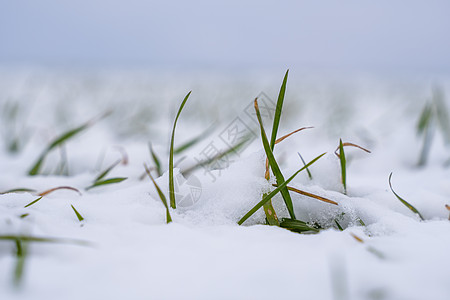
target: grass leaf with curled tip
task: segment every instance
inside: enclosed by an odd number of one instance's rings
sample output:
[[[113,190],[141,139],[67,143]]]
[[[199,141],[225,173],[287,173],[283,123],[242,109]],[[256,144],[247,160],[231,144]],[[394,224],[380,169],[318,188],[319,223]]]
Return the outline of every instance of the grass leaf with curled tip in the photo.
[[[400,202],[404,204],[407,208],[411,210],[411,211],[419,216],[421,220],[425,220],[418,210],[413,206],[405,200],[402,198],[393,190],[391,182],[391,178],[393,173],[391,172],[389,176],[389,185],[392,192]]]
[[[166,197],[165,196],[157,184],[150,172],[150,171],[146,165],[144,163],[144,167],[147,174],[150,178],[154,185],[162,202],[166,209],[166,220],[167,224],[173,221],[172,220],[170,213],[169,208]]]
[[[33,189],[23,188],[16,188],[14,189],[8,190],[0,193],[0,194],[17,193],[18,193],[26,192],[33,193],[37,191]]]
[[[24,208],[26,208],[34,204],[40,200],[41,200],[43,196],[41,196],[35,200],[24,206]]]
[[[319,159],[327,153],[323,153],[315,158],[307,164],[297,171],[290,177],[281,184],[275,189],[271,192],[259,202],[245,215],[238,221],[238,224],[241,225],[251,216],[259,209],[268,201],[279,192],[282,188],[286,187],[288,183],[294,179],[298,174],[299,173],[314,163]]]
[[[180,106],[175,119],[173,126],[171,140],[170,146],[169,161],[169,191],[170,205],[174,210],[176,207],[175,192],[174,183],[174,179],[173,170],[174,166],[173,162],[174,150],[174,141],[176,125],[179,117],[183,108],[191,93],[191,90],[185,97]]]
[[[281,188],[281,193],[290,216],[293,219],[295,219],[295,215],[293,205],[288,189],[281,184],[285,182],[284,176],[282,174],[277,162],[276,161],[273,153],[268,141],[262,121],[261,115],[259,109],[257,99],[254,100],[254,105],[257,117],[260,127],[262,141],[264,149],[270,165],[274,174],[276,178],[277,184],[279,184]]]
[[[150,153],[152,157],[153,161],[154,162],[156,171],[158,175],[158,177],[162,176],[163,172],[162,171],[161,164],[159,159],[154,151],[151,143],[149,143],[149,147]]]
[[[112,178],[100,181],[95,182],[94,184],[86,188],[86,190],[92,189],[92,188],[96,187],[110,184],[119,183],[127,179],[126,177],[115,177],[117,178]]]
[[[286,218],[283,218],[281,224],[280,222],[280,227],[287,229],[294,232],[301,233],[307,233],[305,232],[315,233],[319,232],[319,229],[314,227],[307,223],[299,220]]]
[[[70,190],[77,192],[80,196],[81,194],[81,193],[78,189],[68,186],[62,186],[58,187],[52,188],[38,194],[38,196],[44,196],[49,194],[55,191],[63,189]]]
[[[306,129],[311,129],[315,127],[303,127],[298,129],[297,129],[285,135],[280,138],[278,138],[275,142],[275,144],[277,144],[281,142],[285,139],[298,132],[302,131]]]
[[[345,142],[341,144],[343,145],[341,146],[345,147],[350,146],[358,148],[368,153],[371,153],[371,151],[356,144],[348,142]],[[340,154],[336,151],[340,150],[340,145],[336,148],[335,153],[335,155],[339,158],[340,158]]]
[[[313,198],[323,202],[335,205],[338,205],[338,203],[334,201],[328,199],[311,193],[303,191],[293,187],[287,186],[288,191],[289,190],[305,196]],[[275,187],[279,186],[277,184],[273,184],[274,188]]]
[[[80,222],[84,220],[84,219],[81,214],[77,211],[73,205],[71,205],[71,206],[77,217]]]

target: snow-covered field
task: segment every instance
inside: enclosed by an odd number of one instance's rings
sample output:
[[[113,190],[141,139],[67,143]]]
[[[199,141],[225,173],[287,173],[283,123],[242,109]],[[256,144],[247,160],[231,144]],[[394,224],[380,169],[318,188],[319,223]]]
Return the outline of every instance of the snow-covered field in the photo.
[[[275,147],[275,154],[286,179],[303,165],[298,153],[308,162],[323,152],[328,153],[310,167],[312,179],[303,171],[289,185],[336,201],[337,206],[291,192],[297,218],[323,227],[319,234],[300,234],[266,224],[262,208],[241,226],[236,223],[274,186],[264,178],[265,156],[253,109],[253,99],[258,95],[266,131],[270,132],[274,107],[284,72],[235,74],[183,73],[133,71],[86,73],[78,72],[1,70],[0,78],[0,192],[26,187],[35,191],[0,194],[0,235],[70,239],[62,242],[21,242],[25,254],[18,257],[15,240],[0,240],[0,299],[359,299],[450,299],[450,223],[446,204],[450,204],[450,150],[446,145],[449,132],[442,128],[442,112],[450,106],[450,81],[446,78],[378,78],[305,76],[291,69],[278,137],[304,126],[315,127],[295,134]],[[173,222],[166,225],[166,211],[151,181],[145,176],[143,164],[156,166],[149,150],[149,142],[160,160],[163,173],[156,181],[168,198],[168,163],[171,129],[180,103],[190,89],[191,95],[177,123],[175,147],[201,135],[201,141],[174,157],[178,208],[170,210]],[[56,137],[106,113],[110,114],[49,153],[38,176],[26,175],[42,152]],[[434,107],[430,123],[427,162],[418,168],[424,137],[417,135],[417,122],[426,103],[436,105],[437,97],[446,104]],[[184,178],[180,173],[235,144],[236,132],[251,135],[251,144],[195,170]],[[339,159],[334,153],[341,139],[369,149],[371,153],[347,146],[347,196],[343,192]],[[121,159],[105,178],[127,177],[124,181],[86,190],[101,172]],[[420,212],[424,221],[399,201],[389,188],[388,179],[391,172],[393,189]],[[278,194],[273,201],[279,218],[288,217],[282,198]],[[66,189],[56,190],[25,209],[43,191],[60,186],[75,188],[82,194]],[[71,205],[85,219],[80,222]],[[23,276],[16,275],[23,262]],[[89,242],[81,245],[71,240]],[[335,221],[345,229],[341,232]]]

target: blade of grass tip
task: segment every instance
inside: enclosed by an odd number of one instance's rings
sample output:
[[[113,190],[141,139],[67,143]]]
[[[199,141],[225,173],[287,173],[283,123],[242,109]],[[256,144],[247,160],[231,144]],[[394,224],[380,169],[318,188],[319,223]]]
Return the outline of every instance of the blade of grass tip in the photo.
[[[44,196],[49,194],[55,191],[63,189],[70,190],[71,190],[78,193],[80,196],[82,195],[80,191],[78,189],[68,186],[62,186],[58,187],[52,188],[38,194],[38,196]]]
[[[337,220],[335,218],[335,221],[334,219],[335,223],[340,231],[343,231],[343,229]]]
[[[100,181],[95,182],[94,184],[86,188],[86,190],[92,189],[92,188],[105,185],[119,183],[127,179],[126,177],[118,177],[116,178],[112,178]]]
[[[342,139],[340,139],[339,150],[339,156],[341,168],[341,179],[343,186],[344,190],[344,194],[347,194],[346,175],[346,160],[343,143],[342,144]]]
[[[432,106],[428,103],[426,103],[422,111],[417,124],[417,134],[420,135],[427,129],[430,122],[433,110],[432,111]]]
[[[281,117],[281,114],[284,100],[287,82],[288,77],[289,69],[288,69],[285,74],[280,90],[277,101],[276,108],[273,125],[271,136],[270,147],[273,151],[275,145],[277,133]]]
[[[26,192],[30,193],[34,193],[37,191],[33,189],[23,188],[16,188],[14,189],[8,190],[0,193],[0,194],[17,193],[22,193]]]
[[[151,143],[149,143],[149,149],[154,163],[156,168],[156,171],[158,175],[158,177],[162,176],[162,171],[161,164],[159,159],[154,151]]]
[[[392,192],[401,203],[402,203],[409,209],[414,213],[418,215],[422,221],[425,220],[418,210],[408,202],[402,198],[393,190],[391,182],[391,178],[393,173],[391,172],[389,176],[389,185]]]
[[[72,208],[77,217],[80,222],[84,220],[84,219],[81,214],[77,211],[73,205],[71,205]]]
[[[165,196],[157,184],[150,172],[150,171],[146,165],[144,163],[144,167],[147,174],[150,178],[154,185],[162,202],[166,209],[166,221],[168,225],[172,220],[170,213],[169,208],[166,197]]]
[[[277,183],[281,186],[285,180],[277,163],[274,156],[268,141],[263,125],[257,101],[255,98],[254,105],[257,117],[260,127],[262,140],[265,152],[268,159],[273,172],[276,178]],[[290,216],[292,219],[296,219],[291,198],[288,190],[285,186],[281,188],[281,193]]]
[[[97,176],[94,182],[97,182],[104,178],[109,172],[122,162],[122,159],[118,159],[120,160],[115,161],[112,165],[107,168],[101,173]]]
[[[311,180],[313,179],[312,175],[309,169],[309,168],[306,169],[309,179]],[[306,164],[301,154],[298,152],[298,154],[304,166]]]
[[[304,130],[307,129],[311,129],[315,127],[303,127],[301,128],[300,128],[289,133],[285,135],[280,138],[278,138],[275,142],[275,144],[277,144],[281,142],[292,135],[299,132]]]
[[[287,187],[287,189],[302,195],[316,199],[323,202],[335,205],[338,205],[338,203],[334,201],[328,199],[311,193],[289,186],[285,186]],[[279,186],[277,184],[273,184],[274,188],[275,187]]]
[[[40,200],[41,200],[43,196],[41,196],[35,200],[24,206],[24,208],[26,208],[36,203]]]
[[[282,188],[286,187],[288,183],[294,179],[297,175],[298,174],[305,169],[310,166],[327,153],[323,153],[315,158],[297,171],[290,177],[271,192],[259,202],[245,215],[238,221],[238,224],[241,225],[251,216],[259,209],[268,201],[279,192]]]
[[[191,93],[191,90],[185,97],[180,106],[175,119],[172,131],[171,141],[170,145],[169,162],[169,191],[170,205],[174,210],[176,207],[175,193],[174,184],[173,166],[174,146],[174,141],[176,125],[179,117],[183,108]]]

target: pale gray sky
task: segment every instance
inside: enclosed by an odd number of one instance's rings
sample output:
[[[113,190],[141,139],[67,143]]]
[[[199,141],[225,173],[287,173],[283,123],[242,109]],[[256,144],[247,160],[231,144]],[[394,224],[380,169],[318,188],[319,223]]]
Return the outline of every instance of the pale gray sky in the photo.
[[[220,2],[197,0],[186,1],[104,0],[2,0],[0,6],[0,64],[10,64],[97,65],[130,66],[139,65],[165,67],[243,67],[289,67],[353,69],[367,71],[381,69],[448,72],[450,68],[450,0],[405,1],[393,0],[279,1],[242,1],[232,0]]]

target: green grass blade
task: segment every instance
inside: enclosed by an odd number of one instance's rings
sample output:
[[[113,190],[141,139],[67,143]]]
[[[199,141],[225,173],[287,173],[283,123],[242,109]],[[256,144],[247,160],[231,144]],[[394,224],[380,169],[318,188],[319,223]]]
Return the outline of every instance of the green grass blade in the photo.
[[[48,147],[46,148],[37,161],[30,170],[28,175],[37,175],[39,172],[43,162],[48,153],[55,148],[86,129],[92,124],[92,122],[88,122],[74,129],[68,131],[63,134],[55,139],[54,141],[50,143]]]
[[[344,194],[347,194],[347,190],[346,173],[346,160],[342,139],[340,139],[339,150],[339,156],[341,168],[341,179],[343,186],[344,190]]]
[[[97,182],[104,178],[108,173],[118,165],[121,163],[122,159],[119,159],[101,173],[99,174],[95,180],[95,182]]]
[[[166,197],[165,196],[157,184],[150,172],[150,171],[146,165],[144,163],[144,167],[147,174],[150,178],[154,185],[162,202],[166,209],[166,221],[168,225],[172,220],[170,213],[169,208]]]
[[[16,254],[16,262],[14,274],[14,284],[17,288],[21,285],[23,277],[25,262],[26,257],[27,253],[27,247],[26,242],[21,241],[23,240],[15,239],[17,251]]]
[[[151,143],[149,145],[149,149],[154,163],[155,165],[158,176],[159,177],[163,175],[160,161],[153,149]]]
[[[327,153],[323,153],[315,158],[307,164],[297,171],[290,177],[271,192],[259,202],[245,215],[238,221],[238,224],[241,225],[251,216],[267,202],[274,196],[283,188],[287,186],[287,184],[295,178],[296,175],[305,169],[310,166]]]
[[[34,204],[40,200],[41,200],[43,196],[40,197],[35,200],[24,206],[24,208],[26,208]]]
[[[92,189],[92,188],[104,185],[119,183],[127,179],[126,177],[115,177],[117,178],[112,178],[100,181],[95,182],[94,184],[86,188],[86,190]]]
[[[343,231],[344,230],[337,220],[335,219],[334,221],[340,231]]]
[[[80,222],[84,220],[84,219],[81,214],[77,211],[73,205],[71,205],[71,206],[77,217]]]
[[[38,237],[22,235],[0,235],[0,240],[5,241],[14,241],[18,240],[28,242],[49,243],[68,243],[73,244],[82,245],[86,246],[91,245],[89,242],[81,240],[71,239],[58,238]]]
[[[311,173],[309,169],[310,168],[306,168],[307,173],[310,180],[314,179],[313,178]],[[301,154],[298,152],[298,154],[303,164],[306,165],[306,164]]]
[[[428,102],[424,107],[421,113],[417,126],[417,132],[419,135],[423,133],[427,128],[430,122],[432,114],[432,107]]]
[[[391,178],[393,173],[391,172],[389,176],[389,185],[391,190],[398,200],[402,203],[409,209],[414,213],[418,215],[419,216],[421,220],[425,220],[418,210],[413,206],[405,200],[402,198],[393,190],[391,182]]]
[[[311,232],[316,233],[320,230],[312,226],[305,222],[299,220],[286,218],[283,218],[281,224],[280,222],[280,227],[287,229],[294,232],[300,233]]]
[[[276,161],[271,148],[268,141],[263,125],[262,120],[256,98],[254,103],[255,109],[257,117],[260,127],[262,140],[263,144],[269,163],[276,178],[277,183],[280,187],[284,181],[285,182],[284,176],[283,176],[279,167]],[[290,216],[293,219],[295,219],[295,215],[293,207],[293,203],[288,190],[285,186],[281,189],[281,193]]]
[[[36,190],[25,188],[16,188],[14,189],[8,190],[0,193],[0,194],[15,193],[19,193],[26,192],[33,193],[37,192]]]
[[[176,125],[179,117],[183,108],[191,93],[191,90],[185,97],[180,106],[174,122],[172,133],[170,146],[169,161],[169,191],[170,205],[174,210],[176,207],[175,194],[174,185],[174,181],[173,170],[174,166],[173,162],[174,150],[174,141]]]
[[[273,151],[275,144],[278,129],[281,117],[281,115],[285,94],[287,81],[289,70],[287,70],[284,77],[280,90],[277,101],[276,108],[271,136],[270,146],[272,150]]]

